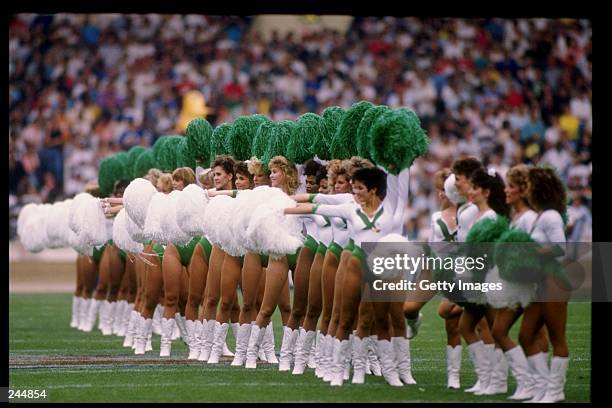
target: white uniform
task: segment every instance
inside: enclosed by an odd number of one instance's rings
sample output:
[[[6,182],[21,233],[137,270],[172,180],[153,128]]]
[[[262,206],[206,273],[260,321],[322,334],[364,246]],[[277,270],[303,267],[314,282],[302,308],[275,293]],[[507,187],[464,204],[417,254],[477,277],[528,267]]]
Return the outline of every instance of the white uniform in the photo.
[[[471,202],[467,202],[458,208],[457,213],[457,241],[461,242],[465,242],[468,234],[471,227],[475,221],[479,211],[477,206]]]

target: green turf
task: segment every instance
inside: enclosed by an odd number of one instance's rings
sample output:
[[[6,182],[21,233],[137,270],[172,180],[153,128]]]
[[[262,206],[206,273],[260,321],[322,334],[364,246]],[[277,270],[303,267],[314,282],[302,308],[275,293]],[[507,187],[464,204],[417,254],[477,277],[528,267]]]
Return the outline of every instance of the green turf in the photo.
[[[424,317],[419,334],[411,343],[413,374],[418,384],[399,388],[387,386],[381,377],[367,376],[365,385],[346,384],[342,387],[332,387],[316,378],[310,368],[302,377],[278,372],[277,366],[261,365],[255,370],[233,367],[228,364],[209,366],[203,363],[179,364],[175,363],[149,364],[138,363],[142,359],[121,346],[122,338],[114,336],[102,336],[99,331],[85,333],[69,328],[71,296],[66,294],[43,295],[10,295],[10,359],[23,358],[74,356],[125,356],[125,361],[112,366],[88,365],[57,365],[39,368],[9,366],[9,384],[12,389],[46,389],[48,402],[283,402],[293,401],[308,402],[398,402],[402,401],[481,402],[506,401],[506,396],[474,396],[465,392],[446,390],[445,334],[443,322],[436,314],[437,302],[432,302],[423,309]],[[591,311],[590,304],[571,304],[569,310],[567,329],[571,359],[566,383],[566,401],[588,402],[590,393],[590,361]],[[467,351],[464,346],[461,376],[462,387],[471,386],[476,380]],[[186,358],[187,348],[178,341],[173,341],[172,357]],[[278,310],[274,317],[277,352],[280,347],[282,331]],[[157,353],[149,352],[143,358],[157,357],[159,350],[159,336],[153,335],[153,346]],[[233,349],[233,336],[228,334],[228,345]],[[508,390],[514,391],[515,383],[511,377]],[[516,339],[517,324],[511,335]]]

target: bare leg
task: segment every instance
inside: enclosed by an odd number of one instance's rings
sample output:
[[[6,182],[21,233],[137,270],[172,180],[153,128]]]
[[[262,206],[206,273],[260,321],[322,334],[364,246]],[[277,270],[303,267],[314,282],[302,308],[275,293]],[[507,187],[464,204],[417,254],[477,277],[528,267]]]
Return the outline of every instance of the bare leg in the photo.
[[[306,316],[303,325],[305,331],[315,331],[322,309],[322,287],[321,282],[324,256],[317,252],[315,255],[310,271],[310,275],[308,291],[308,296]]]
[[[351,256],[348,261],[343,281],[341,284],[342,290],[342,294],[340,310],[340,316],[338,326],[335,335],[336,339],[342,340],[347,340],[352,329],[355,318],[358,311],[361,298],[362,272],[360,261],[356,258]],[[384,326],[385,322],[377,322],[377,330],[380,331],[379,326]],[[387,320],[386,326],[388,334],[388,322]],[[377,318],[376,311],[375,307],[375,318]],[[386,317],[388,319],[388,310]]]
[[[220,283],[221,285],[220,295],[221,299],[221,304],[216,316],[216,320],[220,323],[229,323],[231,313],[236,297],[236,292],[241,275],[241,271],[240,258],[226,254],[223,264]]]
[[[185,312],[185,316],[186,320],[198,321],[198,309],[203,299],[203,295],[205,284],[205,277],[207,273],[208,267],[205,252],[201,245],[197,244],[195,248],[189,265],[187,269],[189,277],[189,282],[188,297]]]
[[[259,290],[260,280],[265,284],[265,279],[262,279],[263,271],[260,258],[258,254],[249,252],[245,256],[243,263],[242,277],[242,281],[241,285],[243,302],[239,318],[239,323],[242,324],[250,323],[255,320],[257,314],[256,303]],[[263,299],[263,290],[261,290]]]
[[[178,300],[180,293],[182,267],[178,251],[173,244],[168,244],[165,250],[162,265],[162,269],[164,292],[164,308],[163,317],[167,319],[173,319],[178,310]]]
[[[336,272],[334,283],[334,295],[331,318],[327,333],[333,336],[337,337],[337,333],[342,307],[344,288],[344,282],[346,269],[351,256],[351,252],[347,250],[342,250],[338,268]],[[357,304],[354,304],[355,309],[352,313],[356,313]],[[352,326],[354,315],[350,317]],[[347,328],[348,331],[351,328]]]
[[[330,323],[334,301],[334,284],[339,262],[338,258],[334,254],[334,253],[328,250],[325,255],[323,262],[323,267],[321,279],[322,303],[322,315],[320,329],[321,333],[325,335],[327,334]]]
[[[221,271],[225,254],[226,253],[217,246],[215,244],[212,249],[209,265],[209,269],[206,284],[206,294],[204,302],[204,312],[203,317],[207,320],[214,320],[216,316],[218,303],[220,298],[220,293]]]
[[[297,264],[295,268],[293,294],[293,302],[289,319],[288,318],[287,326],[293,330],[297,329],[302,323],[306,313],[308,298],[308,293],[310,273],[310,269],[314,259],[314,253],[307,247],[302,247],[297,258]]]
[[[286,326],[291,315],[290,296],[289,283],[287,279],[281,292],[278,301],[278,307],[281,314],[281,319],[284,326]],[[264,295],[265,297],[265,292]]]
[[[286,285],[288,274],[288,265],[286,256],[280,259],[274,260],[270,258],[266,274],[266,282],[263,302],[260,310],[257,316],[256,323],[260,328],[264,328],[269,324],[271,316],[276,308],[279,299],[283,290]]]

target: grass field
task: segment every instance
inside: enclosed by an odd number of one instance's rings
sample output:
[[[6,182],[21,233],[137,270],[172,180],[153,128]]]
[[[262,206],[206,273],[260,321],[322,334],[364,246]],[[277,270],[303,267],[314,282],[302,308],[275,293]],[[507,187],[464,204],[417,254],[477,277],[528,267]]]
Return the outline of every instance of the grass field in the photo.
[[[11,294],[10,298],[9,383],[11,389],[46,389],[46,402],[334,402],[507,402],[506,395],[477,397],[465,392],[446,390],[445,336],[443,323],[436,313],[437,301],[425,306],[423,323],[418,335],[411,343],[413,374],[418,384],[399,388],[387,386],[381,377],[367,376],[365,385],[346,384],[339,388],[330,386],[315,377],[312,369],[301,376],[278,372],[276,365],[260,365],[255,371],[229,366],[229,362],[213,366],[186,360],[187,348],[174,340],[170,360],[159,359],[159,336],[153,335],[154,351],[142,356],[134,356],[131,351],[121,346],[122,338],[114,336],[102,336],[100,332],[85,333],[69,328],[71,298],[70,294]],[[567,328],[571,358],[566,385],[566,402],[588,402],[590,397],[591,355],[591,304],[570,304]],[[475,376],[467,351],[464,346],[461,376],[462,387],[471,386],[475,381]],[[278,311],[274,317],[277,352],[280,347],[282,327]],[[234,337],[228,334],[228,345],[233,349]],[[512,377],[509,381],[509,391],[514,391],[515,383]],[[516,324],[512,336],[516,339]]]

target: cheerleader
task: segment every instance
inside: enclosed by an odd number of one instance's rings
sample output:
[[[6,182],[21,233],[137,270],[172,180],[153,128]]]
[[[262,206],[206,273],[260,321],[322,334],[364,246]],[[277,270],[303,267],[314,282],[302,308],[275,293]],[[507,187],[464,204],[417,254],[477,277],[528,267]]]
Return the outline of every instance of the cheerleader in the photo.
[[[247,349],[245,367],[248,368],[256,368],[256,363],[259,350],[261,344],[272,315],[278,304],[279,298],[287,282],[289,268],[294,268],[297,254],[289,254],[278,258],[269,257],[265,277],[265,288],[263,301],[255,322],[252,326]],[[299,185],[298,173],[295,165],[283,156],[275,156],[270,161],[268,165],[270,172],[270,179],[272,187],[280,188],[284,193],[289,195],[294,194]]]
[[[231,319],[232,329],[235,337],[238,337],[239,329],[239,314],[235,314],[236,306],[239,313],[239,305],[237,298],[237,290],[241,276],[244,256],[234,256],[226,253],[223,261],[220,280],[220,305],[216,315],[216,319],[212,349],[207,364],[217,364],[223,352],[223,348]],[[250,190],[253,186],[253,178],[249,172],[247,163],[243,162],[236,162],[234,166],[235,182],[236,190],[224,192],[221,191],[208,193],[211,197],[223,193],[235,196],[242,190]]]
[[[203,316],[203,326],[201,334],[201,344],[200,353],[198,357],[198,361],[207,361],[210,357],[213,344],[216,322],[217,307],[220,299],[221,279],[221,274],[225,253],[218,244],[213,242],[211,253],[209,258],[208,271],[206,278],[202,318]],[[216,190],[233,190],[235,176],[234,169],[235,162],[232,157],[225,155],[218,155],[212,165],[213,179]]]
[[[171,350],[172,335],[177,325],[184,341],[188,344],[188,337],[183,318],[188,295],[189,273],[186,269],[189,265],[194,250],[200,238],[192,238],[187,244],[183,245],[172,243],[167,244],[162,257],[162,279],[164,291],[164,309],[161,324],[160,357],[169,357]],[[172,186],[174,191],[182,191],[186,186],[195,182],[195,173],[190,167],[183,167],[174,170],[172,174]]]
[[[459,329],[462,336],[466,341],[475,367],[480,384],[474,392],[475,395],[490,395],[506,391],[499,388],[504,386],[508,388],[505,379],[507,375],[499,375],[500,370],[507,372],[507,366],[501,349],[493,347],[488,350],[484,349],[484,344],[476,331],[477,325],[482,318],[486,317],[490,327],[494,320],[494,310],[485,305],[486,301],[471,300],[471,301],[459,303],[464,309],[459,322]],[[482,220],[493,219],[500,215],[508,218],[510,210],[505,200],[503,178],[493,170],[488,172],[481,168],[474,171],[471,175],[469,181],[468,199],[478,210],[472,222],[467,229],[471,229],[473,225]],[[494,389],[488,385],[495,376]],[[505,378],[500,380],[497,376]]]
[[[559,402],[565,399],[564,388],[569,360],[569,352],[565,333],[567,317],[567,300],[551,302],[532,303],[525,309],[519,336],[519,340],[525,352],[531,370],[534,386],[533,397],[529,402]],[[538,251],[544,262],[555,264],[560,253],[564,253],[566,239],[562,215],[566,210],[566,193],[563,184],[553,169],[530,168],[528,179],[528,202],[538,214],[531,235],[534,240],[544,246]],[[546,274],[538,284],[538,291],[542,297],[553,296],[558,299],[560,294],[569,298],[569,294],[556,280],[554,274]],[[537,335],[542,326],[546,326],[553,349],[553,354],[549,368],[546,354],[542,352],[538,344]]]

